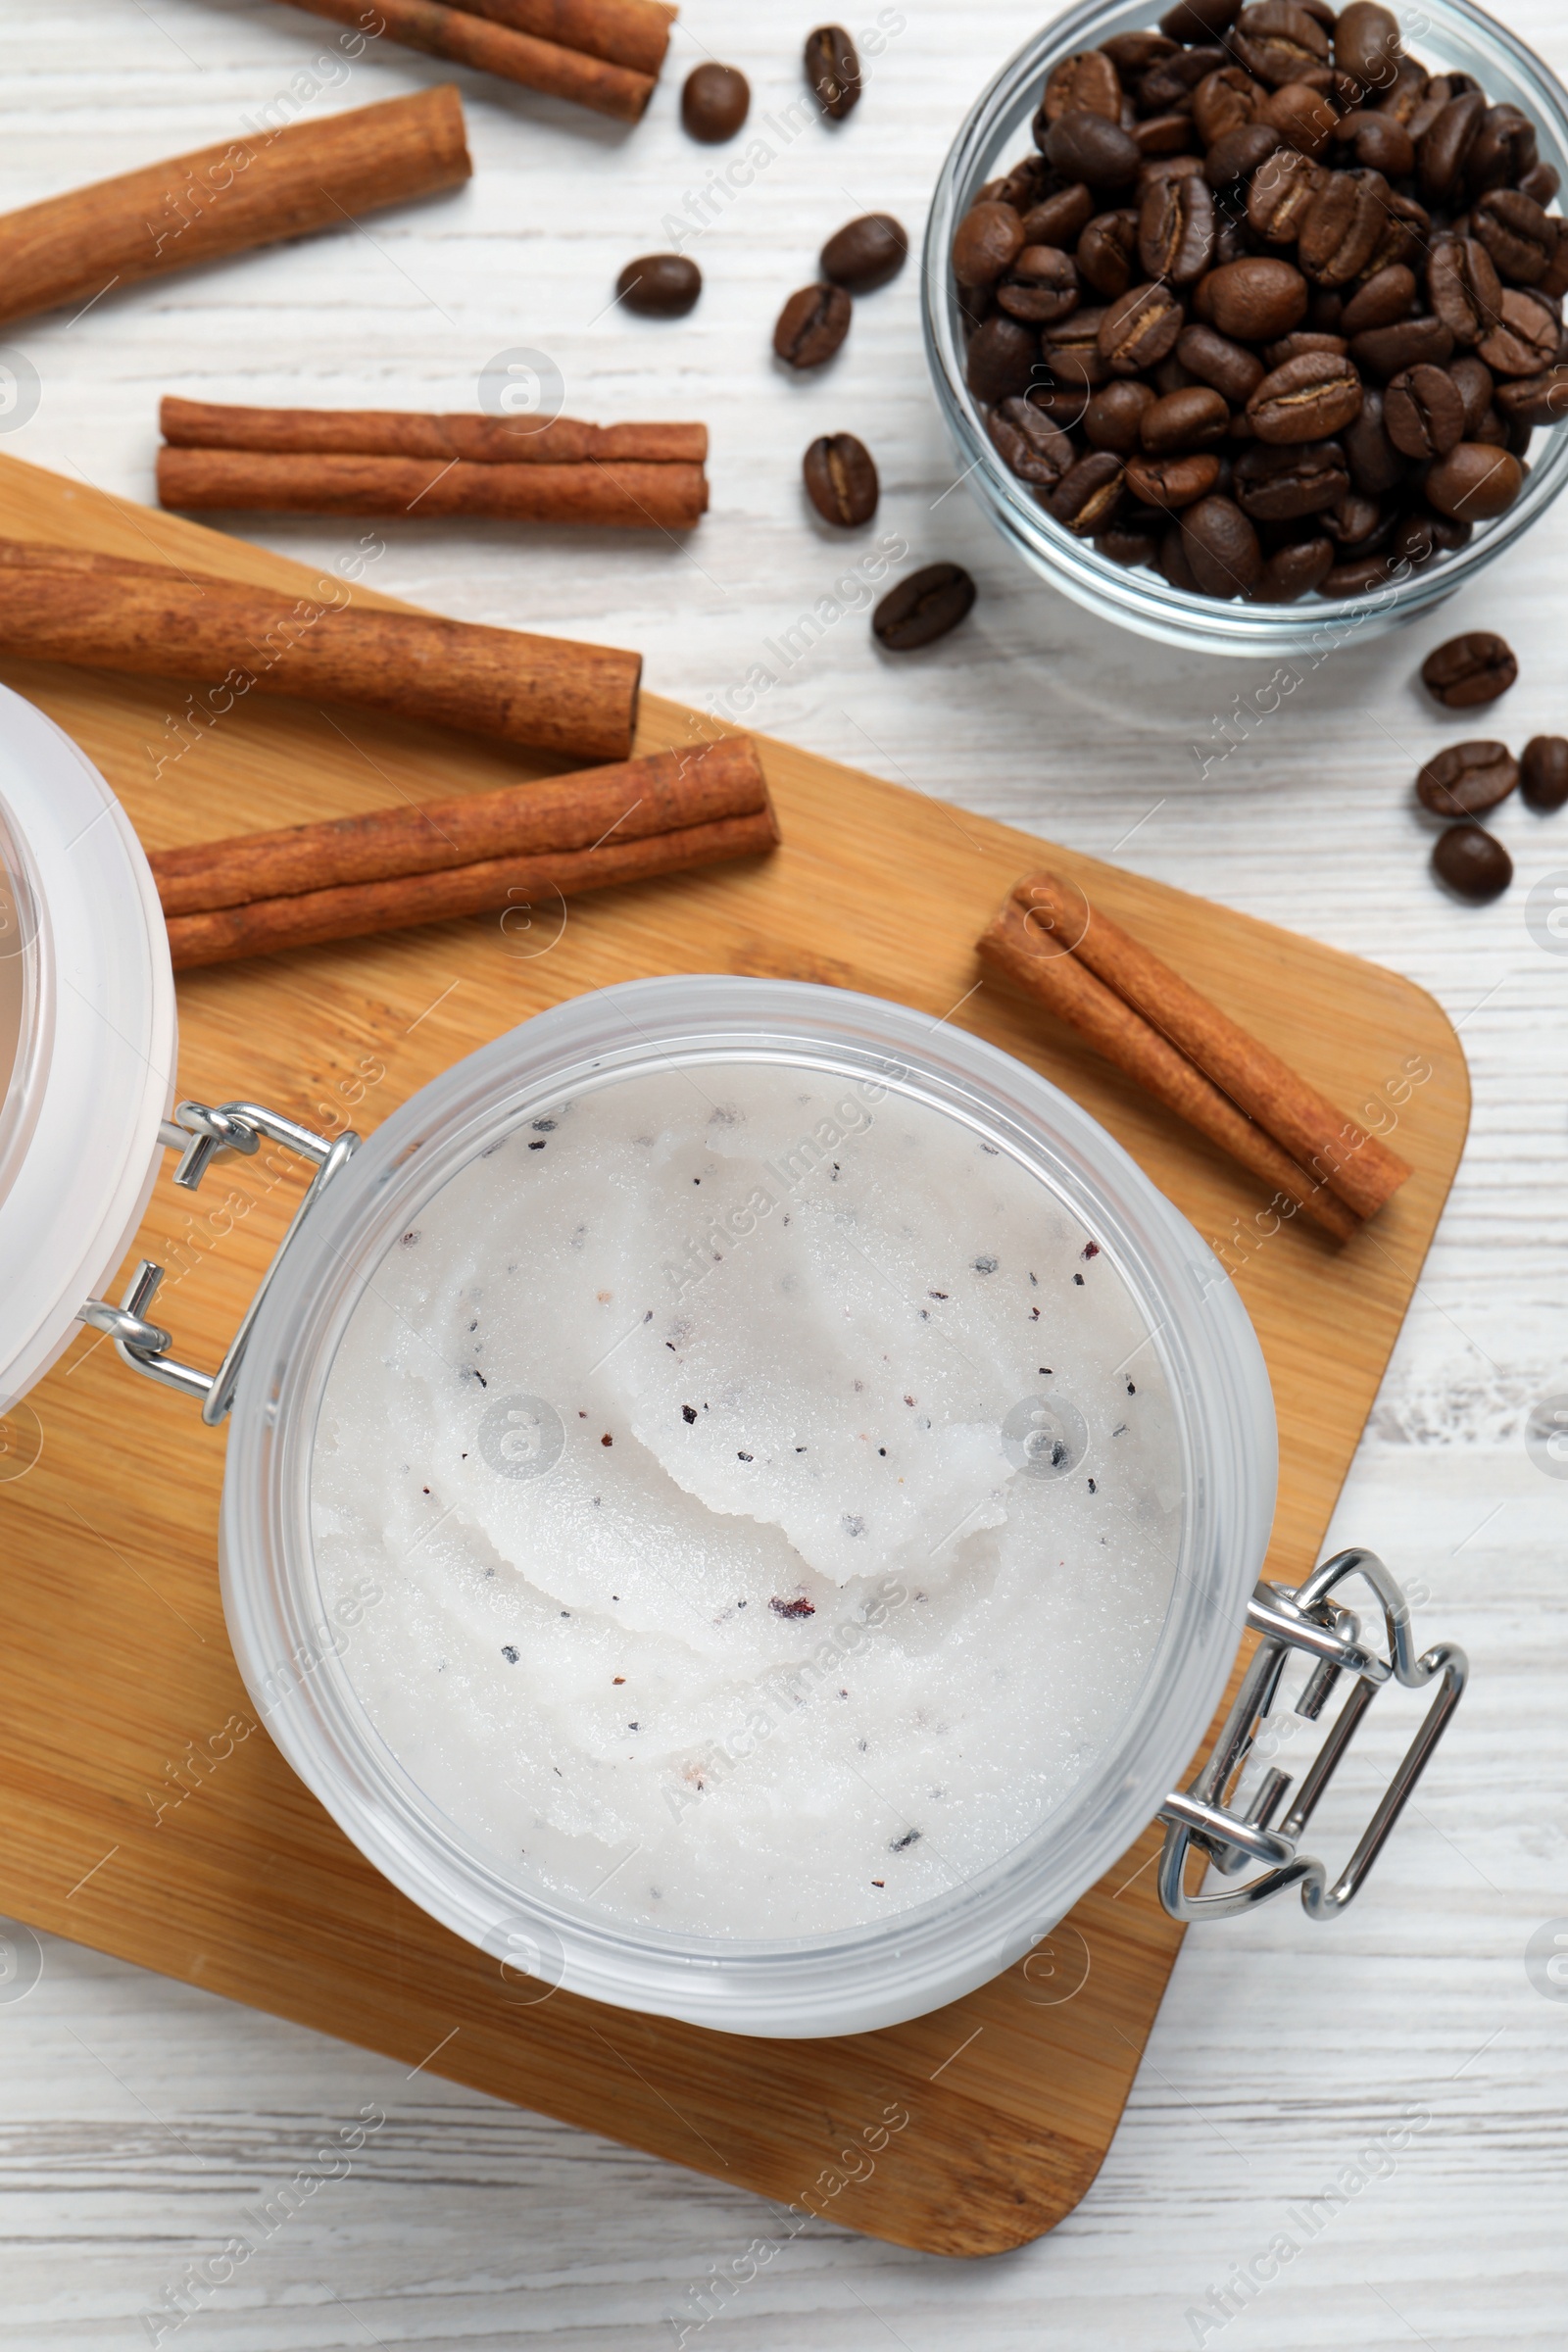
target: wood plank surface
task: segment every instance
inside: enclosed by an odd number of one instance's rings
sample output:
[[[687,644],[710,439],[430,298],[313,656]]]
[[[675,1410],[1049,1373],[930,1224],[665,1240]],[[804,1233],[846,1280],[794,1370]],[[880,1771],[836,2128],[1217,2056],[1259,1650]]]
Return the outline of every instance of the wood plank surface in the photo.
[[[909,2246],[969,2255],[1018,2244],[1054,2225],[1082,2197],[1107,2147],[1180,1939],[1152,1895],[1152,1833],[1056,1932],[1058,1976],[1043,1956],[931,2018],[825,2044],[765,2044],[615,2011],[561,1993],[532,2008],[510,2000],[494,1964],[434,1926],[366,1865],[250,1722],[218,1602],[214,1543],[223,1446],[184,1401],[129,1375],[86,1334],[33,1397],[44,1452],[30,1476],[0,1491],[0,1776],[21,1798],[0,1821],[0,1905],[22,1918]],[[204,1100],[250,1095],[317,1126],[371,1127],[449,1062],[537,1010],[594,986],[652,973],[709,969],[803,977],[902,999],[986,1037],[1047,1072],[1102,1119],[1231,1263],[1267,1353],[1279,1410],[1283,1471],[1270,1572],[1294,1580],[1311,1566],[1418,1275],[1464,1140],[1469,1089],[1457,1039],[1431,998],[1392,973],[1063,850],[1051,858],[1357,1116],[1381,1102],[1416,1176],[1378,1221],[1342,1251],[1298,1223],[1270,1235],[1257,1187],[1060,1032],[979,979],[971,943],[1012,877],[1043,858],[1040,841],[775,742],[763,744],[785,846],[769,860],[537,909],[521,921],[477,920],[183,977],[179,1089]],[[64,724],[112,780],[150,848],[495,783],[529,771],[510,754],[341,709],[242,706],[198,739],[180,731],[187,684],[6,662],[0,675]],[[165,1169],[138,1249],[185,1269],[160,1299],[182,1354],[214,1363],[288,1217],[292,1184],[173,1194]],[[0,529],[293,587],[315,576],[281,557],[0,460]],[[638,748],[684,742],[712,722],[649,699]],[[892,2107],[908,2118],[857,2180],[840,2158]],[[166,1804],[194,1742],[190,1798]]]

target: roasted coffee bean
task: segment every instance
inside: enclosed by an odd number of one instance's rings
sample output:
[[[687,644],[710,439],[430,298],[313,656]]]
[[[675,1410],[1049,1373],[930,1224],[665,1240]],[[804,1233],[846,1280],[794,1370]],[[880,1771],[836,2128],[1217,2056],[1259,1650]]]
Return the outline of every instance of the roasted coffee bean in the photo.
[[[1280,147],[1281,135],[1271,124],[1253,122],[1224,133],[1206,150],[1203,166],[1204,178],[1212,189],[1221,190],[1251,178],[1251,174]]]
[[[1110,36],[1101,45],[1115,67],[1125,86],[1135,83],[1155,66],[1175,55],[1178,44],[1159,32],[1136,30]]]
[[[1068,179],[1085,182],[1092,187],[1122,186],[1135,178],[1141,158],[1135,142],[1117,123],[1083,108],[1064,115],[1051,124],[1040,142],[1051,164]]]
[[[1348,347],[1344,337],[1334,334],[1298,330],[1265,346],[1263,354],[1266,369],[1273,370],[1307,352],[1328,353],[1334,356],[1344,356]]]
[[[1313,14],[1294,0],[1257,0],[1257,4],[1242,8],[1231,35],[1231,47],[1244,66],[1258,78],[1274,88],[1297,80],[1302,74],[1329,63],[1330,43],[1326,29]]]
[[[1182,529],[1184,550],[1197,586],[1202,594],[1224,599],[1250,594],[1262,574],[1262,555],[1255,528],[1239,506],[1229,498],[1215,495],[1203,498],[1184,512]]]
[[[1024,244],[1053,245],[1067,251],[1076,243],[1095,213],[1095,200],[1085,183],[1076,182],[1044,198],[1024,215],[1022,222]]]
[[[1344,305],[1340,330],[1349,338],[1369,329],[1385,327],[1409,317],[1414,307],[1417,286],[1414,272],[1405,265],[1395,265],[1379,270],[1363,282]]]
[[[1423,683],[1437,701],[1448,709],[1463,709],[1494,702],[1515,682],[1518,672],[1517,659],[1504,639],[1491,632],[1468,632],[1442,644],[1427,656],[1420,670]]]
[[[1336,509],[1350,492],[1350,480],[1344,454],[1337,442],[1329,441],[1295,447],[1271,447],[1260,442],[1243,450],[1233,468],[1234,496],[1245,512],[1255,521],[1280,522]]]
[[[1056,176],[1042,154],[1036,153],[1025,157],[1001,180],[989,183],[979,191],[974,201],[995,201],[1007,204],[1022,216],[1045,197],[1056,183]]]
[[[1485,193],[1472,212],[1472,232],[1487,251],[1499,274],[1518,285],[1534,286],[1544,277],[1555,255],[1562,228],[1561,222],[1518,190],[1498,189]]]
[[[955,236],[952,258],[953,272],[960,287],[991,286],[1003,276],[1024,246],[1023,219],[1009,206],[996,201],[985,201],[974,204],[961,220]]]
[[[1339,120],[1331,100],[1321,91],[1304,83],[1293,82],[1273,92],[1260,119],[1279,132],[1286,145],[1317,161],[1326,151]]]
[[[926,566],[895,585],[878,604],[872,614],[872,630],[884,649],[896,652],[918,650],[947,634],[964,619],[976,601],[976,586],[970,574],[959,565],[944,562]]]
[[[1478,903],[1497,898],[1513,880],[1512,860],[1502,844],[1477,824],[1460,822],[1446,829],[1435,844],[1431,863],[1436,874],[1460,896]]]
[[[1459,390],[1464,407],[1465,438],[1473,438],[1492,405],[1494,385],[1491,372],[1479,358],[1469,353],[1450,361],[1448,370]]]
[[[1520,763],[1520,785],[1522,796],[1528,805],[1539,812],[1553,812],[1568,803],[1568,738],[1537,736],[1526,745]]]
[[[1543,207],[1548,207],[1557,195],[1561,186],[1561,178],[1554,167],[1539,162],[1520,179],[1519,191]]]
[[[1220,477],[1220,461],[1211,454],[1194,453],[1187,455],[1133,458],[1128,464],[1125,476],[1126,486],[1136,498],[1156,507],[1173,511],[1187,507],[1212,493]]]
[[[1180,520],[1174,521],[1161,540],[1156,566],[1170,587],[1188,595],[1199,594],[1198,584],[1192,570]]]
[[[1423,485],[1427,501],[1441,513],[1469,523],[1490,519],[1507,511],[1516,500],[1523,485],[1523,473],[1517,458],[1505,451],[1478,442],[1462,442],[1430,468]]]
[[[1495,324],[1500,315],[1501,287],[1488,247],[1475,238],[1452,235],[1436,242],[1429,257],[1427,274],[1430,301],[1434,312],[1461,346],[1474,345]]]
[[[1142,416],[1154,404],[1156,396],[1151,386],[1141,381],[1123,378],[1107,384],[1093,394],[1083,416],[1084,433],[1093,447],[1128,456],[1142,448],[1140,428]]]
[[[1427,204],[1444,201],[1456,186],[1469,152],[1479,132],[1487,110],[1485,100],[1479,93],[1469,92],[1449,99],[1425,132],[1418,132],[1414,123],[1410,126],[1418,146],[1418,175],[1422,198]]]
[[[1423,503],[1407,511],[1398,524],[1392,544],[1395,555],[1418,568],[1442,554],[1450,554],[1467,544],[1474,531],[1471,525],[1438,514]]]
[[[1331,172],[1311,201],[1301,224],[1298,248],[1300,269],[1317,283],[1333,287],[1348,285],[1372,265],[1385,227],[1389,186],[1380,172],[1355,170]]]
[[[1478,354],[1496,376],[1519,377],[1537,374],[1554,364],[1562,338],[1562,321],[1555,308],[1537,294],[1509,286],[1501,291],[1498,322],[1477,343]]]
[[[1047,386],[1037,381],[1027,396],[1029,405],[1064,432],[1070,432],[1080,426],[1090,393],[1080,384]]]
[[[1532,428],[1559,423],[1568,417],[1568,366],[1559,365],[1535,376],[1512,379],[1497,388],[1496,397],[1501,418],[1506,427]]]
[[[1046,503],[1050,514],[1078,536],[1090,536],[1103,527],[1123,493],[1124,469],[1122,461],[1111,451],[1096,451],[1082,458],[1072,466]]]
[[[1128,375],[1148,370],[1171,352],[1186,321],[1181,303],[1166,284],[1156,282],[1136,286],[1105,309],[1099,333],[1099,349],[1113,373]]]
[[[1352,421],[1361,407],[1363,388],[1358,374],[1349,358],[1310,353],[1291,361],[1265,377],[1250,397],[1246,416],[1260,440],[1281,446],[1329,438]]]
[[[879,500],[879,481],[875,464],[865,446],[853,434],[839,434],[817,438],[806,451],[803,467],[806,490],[818,514],[828,522],[847,528],[860,526],[874,516]]]
[[[1235,21],[1240,11],[1241,0],[1179,0],[1160,20],[1160,31],[1174,42],[1203,43],[1224,32]]]
[[[1159,533],[1132,527],[1119,513],[1107,530],[1096,536],[1094,540],[1096,551],[1113,563],[1129,567],[1136,567],[1152,564],[1158,554]]]
[[[1182,49],[1145,74],[1138,90],[1138,109],[1147,115],[1182,109],[1189,101],[1192,92],[1211,74],[1235,62],[1225,48],[1213,44],[1203,43]]]
[[[1195,130],[1190,116],[1172,113],[1131,121],[1130,131],[1141,157],[1140,177],[1153,165],[1180,167],[1194,160],[1191,153],[1197,143]]]
[[[1327,175],[1320,166],[1294,149],[1285,148],[1266,159],[1253,174],[1248,194],[1248,225],[1270,244],[1294,244]]]
[[[1410,57],[1400,57],[1393,78],[1376,101],[1380,109],[1400,122],[1414,136],[1413,120],[1426,104],[1429,78],[1425,70]]]
[[[1103,50],[1093,49],[1067,57],[1054,67],[1046,82],[1042,110],[1048,126],[1073,112],[1084,111],[1093,113],[1120,125],[1123,96],[1117,69]]]
[[[1157,395],[1163,398],[1175,392],[1192,389],[1194,380],[1172,351],[1152,371],[1151,380]]]
[[[1024,247],[1007,277],[997,288],[998,307],[1008,316],[1041,325],[1067,316],[1079,305],[1080,293],[1078,274],[1071,258],[1054,247]]]
[[[1460,390],[1446,370],[1430,364],[1402,371],[1392,379],[1385,392],[1384,420],[1388,436],[1399,453],[1418,461],[1443,456],[1458,445],[1464,434],[1464,403]]]
[[[1374,170],[1392,181],[1406,178],[1414,170],[1415,150],[1407,131],[1392,118],[1377,111],[1359,110],[1340,119],[1333,134],[1338,144],[1350,147],[1358,167]]]
[[[1518,108],[1506,102],[1490,108],[1466,155],[1463,170],[1465,191],[1472,199],[1489,191],[1516,183],[1537,162],[1537,138],[1533,123]]]
[[[908,247],[907,233],[893,216],[875,213],[853,220],[831,237],[820,251],[819,266],[823,279],[858,295],[874,291],[897,275],[906,259]],[[1025,245],[1035,241],[1024,228]]]
[[[698,265],[687,256],[673,253],[643,256],[628,263],[620,273],[616,288],[617,301],[626,309],[640,315],[664,318],[682,317],[694,307],[702,291],[702,277]]]
[[[1352,483],[1363,492],[1376,496],[1384,495],[1404,480],[1409,470],[1409,464],[1395,447],[1384,426],[1384,393],[1373,385],[1363,385],[1361,410],[1340,436]]]
[[[1205,449],[1225,436],[1231,419],[1225,399],[1214,389],[1200,384],[1174,390],[1153,402],[1141,416],[1140,436],[1143,448],[1153,457]]]
[[[1308,289],[1302,274],[1287,262],[1272,257],[1250,256],[1214,270],[1199,282],[1193,298],[1199,318],[1224,335],[1250,342],[1271,341],[1298,326],[1307,307]]]
[[[842,287],[818,284],[797,290],[784,306],[775,328],[773,346],[776,355],[793,368],[803,370],[822,366],[838,352],[848,334],[853,314],[852,298]],[[1008,325],[1010,320],[991,320],[979,332],[984,335],[988,327]]]
[[[1075,461],[1077,453],[1067,434],[1031,401],[1015,396],[1000,403],[987,418],[990,437],[1012,474],[1037,488],[1054,489]]]
[[[1267,371],[1260,361],[1242,345],[1200,322],[1186,327],[1178,339],[1174,354],[1194,377],[1214,387],[1229,403],[1242,407]]]
[[[1091,220],[1079,240],[1075,257],[1081,278],[1105,301],[1114,300],[1129,289],[1136,274],[1139,215],[1130,209],[1101,214]]]
[[[805,44],[805,75],[827,117],[839,122],[850,114],[861,96],[862,81],[858,57],[853,38],[843,26],[830,24],[812,29]]]
[[[750,105],[750,86],[744,74],[735,68],[710,61],[697,66],[684,81],[681,102],[682,124],[690,136],[706,143],[718,143],[732,138],[746,122]]]
[[[1328,537],[1313,537],[1275,550],[1266,561],[1260,582],[1253,593],[1259,602],[1294,602],[1319,588],[1335,564],[1336,549]]]
[[[1502,802],[1514,789],[1519,778],[1519,767],[1504,744],[1492,741],[1468,741],[1446,748],[1427,762],[1418,775],[1416,789],[1421,805],[1441,817],[1457,818],[1479,815]]]
[[[1373,0],[1350,0],[1350,4],[1340,13],[1334,30],[1334,54],[1336,65],[1373,92],[1388,92],[1395,82],[1401,55],[1401,38],[1398,23],[1392,11]]]
[[[1203,177],[1190,175],[1154,182],[1144,196],[1139,218],[1139,257],[1147,277],[1165,279],[1177,285],[1191,283],[1208,268],[1213,248],[1215,224],[1213,196]]]
[[[1494,405],[1489,408],[1473,434],[1466,437],[1505,451],[1509,445],[1510,434],[1508,426]]]
[[[1041,347],[1038,332],[1023,323],[1000,313],[984,320],[969,343],[965,372],[970,390],[982,401],[997,402],[1028,390],[1040,363]],[[848,311],[851,298],[835,288]]]
[[[1425,363],[1442,365],[1453,354],[1454,338],[1450,329],[1435,317],[1417,317],[1384,328],[1368,330],[1351,337],[1349,356],[1364,376],[1385,381],[1404,368]]]
[[[1106,314],[1102,308],[1080,309],[1065,319],[1052,323],[1043,332],[1044,361],[1051,378],[1060,386],[1097,387],[1105,383],[1111,370],[1099,346],[1099,334]]]
[[[1336,563],[1320,584],[1319,594],[1332,599],[1347,599],[1368,593],[1390,583],[1394,575],[1394,559],[1383,553],[1374,553]]]
[[[1191,116],[1200,139],[1205,148],[1255,122],[1268,93],[1239,66],[1227,66],[1206,76],[1191,93]]]
[[[1321,526],[1337,544],[1345,559],[1362,556],[1382,549],[1393,534],[1396,517],[1376,500],[1358,491],[1351,490],[1332,509],[1325,511]]]

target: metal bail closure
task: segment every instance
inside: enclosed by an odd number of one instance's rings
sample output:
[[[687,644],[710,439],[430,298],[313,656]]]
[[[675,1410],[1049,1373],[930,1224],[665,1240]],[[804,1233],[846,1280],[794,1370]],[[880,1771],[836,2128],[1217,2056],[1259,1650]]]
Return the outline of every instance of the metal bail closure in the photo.
[[[209,1374],[173,1358],[172,1334],[147,1318],[166,1269],[142,1259],[118,1307],[103,1299],[89,1299],[78,1312],[77,1320],[110,1334],[122,1362],[145,1376],[202,1399],[202,1419],[214,1427],[230,1411],[239,1370],[257,1313],[290,1243],[324,1189],[352,1155],[361,1140],[351,1130],[329,1140],[261,1105],[237,1102],[215,1107],[183,1101],[160,1127],[160,1143],[181,1153],[172,1181],[184,1189],[197,1190],[213,1160],[226,1151],[254,1156],[264,1139],[287,1149],[315,1164],[316,1172],[217,1372]]]
[[[1459,1702],[1469,1668],[1457,1644],[1442,1643],[1414,1656],[1408,1607],[1397,1583],[1375,1553],[1352,1547],[1326,1561],[1298,1592],[1260,1582],[1248,1608],[1248,1623],[1261,1638],[1213,1752],[1187,1791],[1170,1794],[1158,1816],[1167,1826],[1158,1881],[1161,1903],[1182,1922],[1241,1914],[1298,1885],[1307,1916],[1321,1920],[1343,1912],[1362,1886]],[[1298,1841],[1380,1687],[1393,1680],[1418,1690],[1441,1678],[1441,1687],[1343,1874],[1331,1887],[1323,1862],[1298,1853]],[[1294,1712],[1315,1722],[1344,1674],[1355,1679],[1290,1809],[1275,1826],[1293,1776],[1271,1768],[1244,1813],[1227,1807],[1246,1761],[1277,1698],[1285,1665],[1293,1650],[1316,1660]],[[1382,1611],[1387,1652],[1363,1644],[1359,1620],[1332,1597],[1353,1576],[1369,1586]],[[1237,1875],[1252,1862],[1264,1864],[1261,1874],[1231,1893],[1189,1894],[1184,1881],[1193,1846],[1223,1875]]]

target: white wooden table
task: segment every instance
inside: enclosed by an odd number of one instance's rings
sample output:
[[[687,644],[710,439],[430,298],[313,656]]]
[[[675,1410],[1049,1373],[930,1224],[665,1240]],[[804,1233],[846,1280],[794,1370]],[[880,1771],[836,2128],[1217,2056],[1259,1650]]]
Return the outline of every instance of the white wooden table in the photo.
[[[679,132],[678,81],[704,53],[744,66],[760,117],[795,95],[809,9],[687,0],[668,79],[636,133],[463,77],[478,176],[466,192],[346,232],[110,296],[74,326],[58,317],[6,331],[40,373],[37,413],[0,446],[132,498],[151,499],[158,397],[470,408],[486,362],[516,346],[550,352],[581,416],[701,416],[714,428],[713,511],[688,555],[656,538],[519,536],[438,523],[390,529],[376,584],[455,613],[641,645],[657,689],[714,704],[845,571],[847,552],[803,507],[799,453],[819,430],[858,430],[883,467],[882,526],[974,570],[982,601],[962,634],[903,664],[879,656],[853,614],[772,683],[752,714],[765,728],[1392,963],[1432,989],[1462,1024],[1477,1090],[1474,1134],[1453,1200],[1341,1510],[1337,1534],[1369,1542],[1430,1593],[1421,1620],[1470,1647],[1476,1680],[1440,1763],[1359,1906],[1330,1929],[1290,1906],[1189,1938],[1111,2157],[1081,2209],[1048,2240],[981,2267],[911,2257],[827,2228],[800,2237],[706,2334],[705,2352],[1071,2348],[1558,2346],[1568,2332],[1568,2000],[1534,1988],[1526,1943],[1568,1909],[1568,1595],[1562,1565],[1568,1492],[1526,1458],[1526,1409],[1568,1384],[1560,1317],[1568,1285],[1566,962],[1534,945],[1524,915],[1531,885],[1568,862],[1568,821],[1504,811],[1517,884],[1490,909],[1459,909],[1433,886],[1408,784],[1422,757],[1452,734],[1411,685],[1421,653],[1461,625],[1498,626],[1518,649],[1523,677],[1495,721],[1514,740],[1568,729],[1563,579],[1568,514],[1546,523],[1486,583],[1407,635],[1355,646],[1331,662],[1204,784],[1189,748],[1259,670],[1183,659],[1096,626],[1014,566],[954,476],[924,375],[914,270],[858,307],[849,349],[822,381],[785,383],[767,354],[771,320],[830,231],[857,211],[891,208],[918,234],[937,166],[972,94],[1034,26],[1035,0],[906,1],[857,116],[796,137],[693,244],[708,287],[689,320],[648,323],[607,308],[622,261],[659,246],[716,161]],[[64,1943],[49,1942],[36,1988],[0,2009],[0,2317],[8,2352],[145,2345],[170,2291],[368,2104],[387,2118],[358,2158],[168,2341],[189,2352],[419,2344],[632,2350],[676,2340],[667,2315],[764,2225],[748,2196]],[[230,135],[332,46],[332,25],[254,0],[2,0],[0,208]],[[306,111],[363,103],[443,77],[426,62],[393,51],[303,100]],[[1515,28],[1568,70],[1568,23],[1552,0],[1510,0]],[[280,523],[256,535],[313,558],[339,553],[350,526]],[[1393,1750],[1393,1726],[1372,1740],[1359,1793]],[[1311,2233],[1301,2201],[1338,2189]],[[1282,2267],[1266,2251],[1286,2231],[1302,2249]],[[1208,2300],[1250,2264],[1245,2298]]]

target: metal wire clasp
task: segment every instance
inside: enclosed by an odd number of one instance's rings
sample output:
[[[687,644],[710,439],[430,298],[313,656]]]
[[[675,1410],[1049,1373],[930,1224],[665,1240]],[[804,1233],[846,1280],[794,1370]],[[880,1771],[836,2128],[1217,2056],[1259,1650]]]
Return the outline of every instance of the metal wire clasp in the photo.
[[[1322,1564],[1298,1592],[1260,1582],[1248,1608],[1248,1624],[1262,1637],[1212,1754],[1186,1791],[1169,1795],[1158,1817],[1168,1825],[1159,1869],[1159,1895],[1168,1913],[1182,1922],[1240,1914],[1298,1885],[1308,1916],[1321,1920],[1345,1910],[1362,1885],[1460,1700],[1468,1671],[1464,1650],[1449,1642],[1413,1655],[1408,1605],[1397,1583],[1375,1553],[1352,1547]],[[1441,1676],[1440,1689],[1341,1878],[1330,1887],[1324,1863],[1296,1851],[1298,1839],[1379,1688],[1393,1679],[1409,1688],[1422,1688]],[[1294,1649],[1317,1661],[1294,1711],[1314,1722],[1345,1673],[1356,1678],[1288,1814],[1273,1827],[1293,1777],[1271,1767],[1245,1813],[1227,1809],[1226,1800],[1276,1699],[1287,1659]],[[1380,1604],[1387,1640],[1386,1655],[1362,1643],[1359,1620],[1332,1598],[1340,1586],[1359,1575]],[[1186,1864],[1195,1843],[1221,1874],[1234,1876],[1254,1861],[1266,1865],[1263,1873],[1233,1892],[1192,1895],[1185,1888]]]
[[[177,1103],[172,1119],[160,1124],[160,1143],[181,1153],[172,1181],[184,1189],[196,1190],[214,1159],[223,1151],[255,1155],[264,1137],[313,1162],[317,1170],[216,1374],[206,1373],[173,1358],[172,1334],[147,1318],[166,1268],[142,1259],[118,1307],[103,1299],[88,1299],[76,1319],[110,1334],[123,1362],[143,1375],[202,1399],[202,1419],[216,1427],[231,1409],[238,1373],[257,1313],[289,1244],[323,1190],[356,1151],[360,1139],[351,1130],[329,1140],[261,1105],[237,1102],[215,1107],[188,1101]]]

